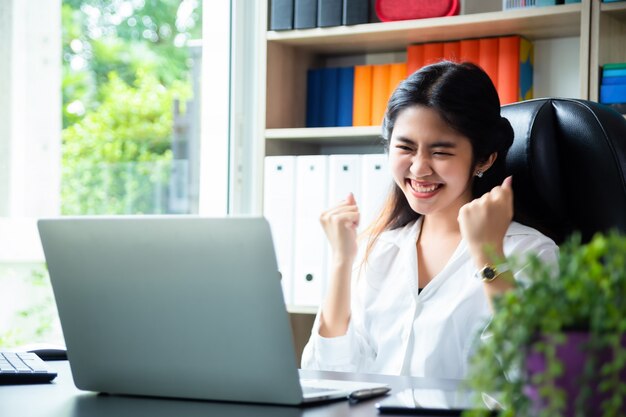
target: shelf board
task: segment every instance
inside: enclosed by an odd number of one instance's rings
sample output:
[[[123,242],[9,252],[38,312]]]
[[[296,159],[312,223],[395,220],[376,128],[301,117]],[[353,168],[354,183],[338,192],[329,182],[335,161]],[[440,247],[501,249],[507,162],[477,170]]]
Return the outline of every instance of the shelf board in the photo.
[[[265,134],[266,140],[275,140],[300,141],[310,143],[328,143],[339,144],[344,143],[348,144],[367,143],[374,143],[380,139],[381,134],[381,130],[380,126],[360,126],[356,127],[339,127],[317,128],[293,128],[267,129]]]
[[[352,52],[357,53],[387,51],[395,49],[403,49],[411,43],[518,34],[525,36],[532,40],[549,38],[579,36],[581,29],[581,3],[554,6],[530,8],[493,12],[413,20],[379,23],[285,31],[269,31],[266,35],[268,41],[308,49],[314,52],[331,54]]]
[[[601,3],[600,8],[601,12],[609,14],[614,16],[620,19],[626,19],[626,0],[621,2],[609,3]]]

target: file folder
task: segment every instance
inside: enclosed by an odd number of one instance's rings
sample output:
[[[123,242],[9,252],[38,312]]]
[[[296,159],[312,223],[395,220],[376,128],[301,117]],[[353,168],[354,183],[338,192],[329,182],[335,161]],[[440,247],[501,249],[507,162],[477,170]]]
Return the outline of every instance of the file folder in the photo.
[[[326,238],[319,221],[320,214],[327,209],[328,157],[324,155],[315,155],[311,156],[298,156],[296,164],[296,194],[295,207],[296,211],[295,228],[295,246],[294,265],[293,304],[300,306],[319,306],[322,297],[326,272]]]
[[[443,42],[432,42],[424,44],[423,57],[424,61],[424,65],[430,65],[439,62],[444,59]]]
[[[322,127],[322,73],[323,69],[309,69],[307,72],[307,85],[306,108],[306,127]]]
[[[338,69],[338,89],[337,93],[338,97],[337,110],[337,126],[352,126],[353,122],[353,114],[354,82],[354,67],[343,67]]]
[[[323,27],[338,26],[342,25],[342,10],[343,4],[342,0],[318,0],[318,7],[317,24],[319,27]]]
[[[509,104],[515,102],[533,98],[533,47],[531,42],[520,36],[505,36],[499,38],[498,53],[498,79],[497,88],[500,98],[501,105]]]
[[[270,30],[289,30],[293,29],[294,0],[271,0],[270,17]]]
[[[407,77],[424,66],[425,61],[424,54],[424,44],[417,44],[413,45],[409,45],[407,48]]]
[[[407,68],[406,63],[394,63],[389,65],[390,66],[389,75],[389,85],[388,100],[391,96],[401,82],[406,78]]]
[[[360,66],[355,66],[354,71],[353,104],[353,126],[369,126],[371,122],[372,96],[372,65],[362,65]]]
[[[497,86],[498,80],[499,38],[483,38],[479,40],[479,64],[489,76],[495,86]]]
[[[361,216],[360,226],[360,230],[364,230],[376,219],[382,208],[385,200],[391,189],[393,183],[388,164],[388,156],[385,154],[367,154],[361,156],[361,198],[358,202]]]
[[[330,155],[328,164],[329,168],[328,179],[328,208],[334,207],[346,199],[349,193],[353,193],[358,206],[361,196],[360,197],[361,186],[361,155]],[[331,276],[332,260],[332,252],[329,242],[326,243],[327,259],[327,278],[324,286],[325,288]]]
[[[320,109],[321,127],[333,127],[337,126],[338,108],[339,68],[321,68],[321,107]]]
[[[281,282],[286,305],[293,304],[293,272],[294,238],[295,196],[296,156],[269,156],[265,158],[264,197],[264,216],[269,222],[276,251],[277,262],[281,276]]]
[[[374,126],[379,126],[382,124],[386,109],[389,95],[390,64],[382,64],[372,66],[371,119],[370,125]]]
[[[458,41],[451,41],[443,43],[443,55],[444,59],[454,62],[461,62],[461,43]]]
[[[368,23],[369,19],[369,0],[343,0],[342,25],[352,25],[359,24]]]
[[[317,0],[295,0],[294,7],[294,29],[300,29],[313,28],[317,26]]]
[[[347,198],[349,193],[353,193],[358,205],[360,198],[360,173],[361,165],[360,163],[361,155],[329,155],[329,162],[328,191],[328,204],[329,208],[335,206]]]
[[[479,39],[466,39],[460,41],[460,62],[470,62],[476,65],[479,65]]]

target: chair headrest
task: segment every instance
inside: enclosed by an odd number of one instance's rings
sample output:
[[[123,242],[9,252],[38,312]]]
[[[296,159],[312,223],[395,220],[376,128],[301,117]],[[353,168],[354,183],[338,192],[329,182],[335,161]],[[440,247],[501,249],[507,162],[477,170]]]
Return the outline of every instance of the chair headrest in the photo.
[[[585,100],[548,98],[532,100],[503,106],[501,114],[510,121],[515,134],[514,142],[506,157],[506,167],[507,175],[513,174],[513,182],[516,219],[541,231],[559,243],[575,231],[579,231],[584,241],[589,240],[595,232],[613,229],[626,233],[626,121],[622,115],[603,105]]]

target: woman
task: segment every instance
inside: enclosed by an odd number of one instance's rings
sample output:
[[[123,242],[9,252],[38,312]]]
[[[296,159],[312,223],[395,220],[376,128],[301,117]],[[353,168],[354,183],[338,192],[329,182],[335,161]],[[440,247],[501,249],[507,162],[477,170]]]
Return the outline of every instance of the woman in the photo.
[[[316,319],[310,340],[303,353],[302,368],[449,378],[465,378],[474,337],[492,314],[491,298],[514,286],[514,275],[497,264],[508,256],[532,252],[549,262],[556,262],[558,249],[553,241],[535,230],[513,221],[513,195],[510,176],[502,181],[505,155],[513,140],[513,131],[507,119],[501,117],[498,95],[487,74],[474,64],[443,62],[422,68],[401,83],[390,98],[383,123],[383,137],[388,151],[390,168],[395,183],[380,216],[367,231],[368,241],[358,249],[356,232],[359,222],[358,206],[353,196],[322,214],[321,222],[332,248],[332,271],[324,304]]]

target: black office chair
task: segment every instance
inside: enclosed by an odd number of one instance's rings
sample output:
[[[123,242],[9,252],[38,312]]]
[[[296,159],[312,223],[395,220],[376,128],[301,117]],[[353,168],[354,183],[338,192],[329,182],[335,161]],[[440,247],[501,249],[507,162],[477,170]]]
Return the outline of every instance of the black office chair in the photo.
[[[515,219],[536,228],[552,238],[558,245],[574,231],[580,231],[583,241],[588,241],[595,232],[615,229],[626,234],[626,121],[623,116],[603,105],[585,100],[548,98],[527,101],[504,106],[501,114],[510,121],[515,133],[514,142],[506,157],[506,175],[512,174],[515,206]]]

